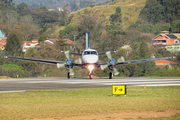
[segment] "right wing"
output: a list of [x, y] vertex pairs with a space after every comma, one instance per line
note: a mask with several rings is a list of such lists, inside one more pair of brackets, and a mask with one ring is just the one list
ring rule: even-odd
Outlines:
[[159, 58], [149, 59], [145, 59], [135, 60], [125, 61], [117, 62], [116, 65], [128, 64], [135, 63], [143, 62], [150, 61], [159, 60], [163, 59], [167, 59], [176, 58], [174, 57], [162, 57], [164, 58]]

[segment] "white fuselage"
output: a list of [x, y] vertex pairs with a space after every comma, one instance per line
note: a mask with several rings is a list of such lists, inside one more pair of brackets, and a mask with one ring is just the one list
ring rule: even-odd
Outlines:
[[82, 59], [83, 63], [88, 64], [93, 64], [98, 63], [99, 58], [98, 53], [96, 50], [92, 49], [87, 49], [83, 51], [82, 55]]

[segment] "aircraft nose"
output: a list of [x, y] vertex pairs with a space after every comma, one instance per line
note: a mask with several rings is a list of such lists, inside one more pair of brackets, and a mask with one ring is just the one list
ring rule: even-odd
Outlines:
[[86, 59], [86, 63], [97, 63], [98, 59], [96, 56], [91, 56]]

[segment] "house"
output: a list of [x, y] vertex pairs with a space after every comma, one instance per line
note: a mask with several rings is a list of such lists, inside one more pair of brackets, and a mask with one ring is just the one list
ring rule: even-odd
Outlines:
[[2, 39], [4, 40], [0, 40], [0, 49], [3, 50], [4, 50], [7, 42], [7, 39]]
[[177, 37], [177, 43], [179, 43], [180, 45], [180, 33], [171, 33]]
[[164, 60], [156, 60], [154, 61], [157, 67], [162, 67], [160, 68], [167, 67], [171, 67], [171, 65], [174, 65], [178, 63], [174, 62], [168, 60], [162, 59]]
[[166, 46], [166, 50], [171, 52], [172, 53], [180, 52], [180, 43], [178, 44], [170, 44]]
[[56, 9], [48, 9], [48, 11], [54, 11]]
[[39, 39], [33, 39], [30, 41], [23, 41], [22, 45], [23, 43], [22, 47], [23, 45], [22, 50], [24, 52], [26, 52], [27, 49], [30, 48], [34, 47], [38, 45], [39, 45], [38, 40]]
[[[65, 44], [66, 44], [72, 49], [74, 49], [75, 42], [69, 39], [63, 39], [64, 42], [65, 40]], [[43, 40], [43, 44], [49, 44], [50, 45], [54, 44], [58, 41], [60, 40], [56, 39], [48, 39], [44, 41]]]
[[169, 34], [169, 31], [162, 31], [162, 33], [153, 38], [152, 42], [153, 40], [153, 46], [155, 46], [157, 48], [162, 48], [166, 49], [166, 46], [170, 44], [177, 44], [178, 42], [178, 41], [177, 37], [173, 34]]

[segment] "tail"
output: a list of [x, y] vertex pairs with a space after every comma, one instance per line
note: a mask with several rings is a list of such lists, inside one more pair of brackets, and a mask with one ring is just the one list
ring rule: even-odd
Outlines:
[[89, 46], [89, 32], [86, 32], [86, 49], [87, 49], [91, 48]]

